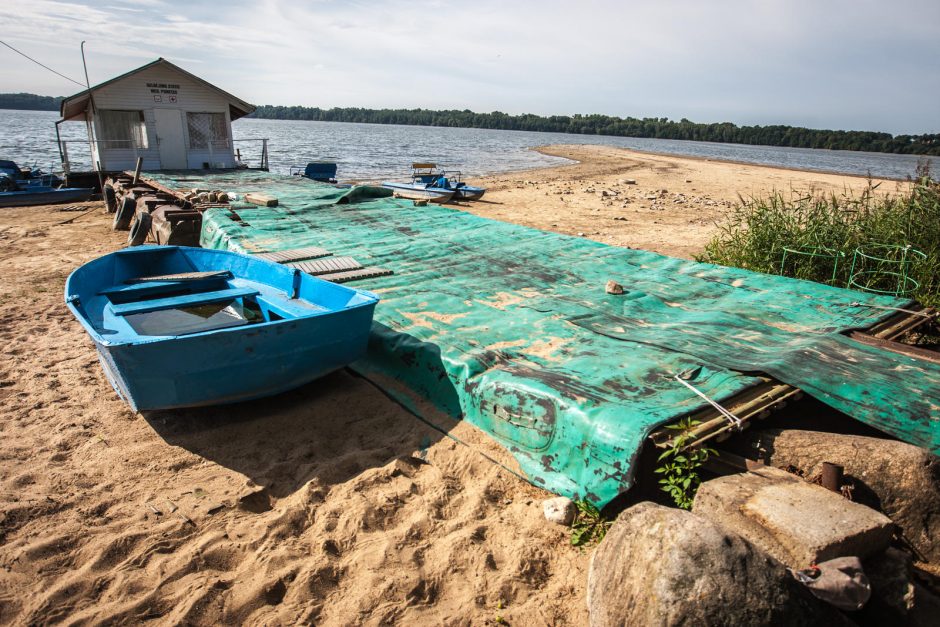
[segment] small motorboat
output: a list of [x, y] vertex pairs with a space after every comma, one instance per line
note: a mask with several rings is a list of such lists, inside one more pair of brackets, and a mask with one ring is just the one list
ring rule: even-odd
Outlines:
[[364, 355], [377, 296], [369, 292], [325, 281], [275, 262], [225, 251], [175, 246], [142, 246], [111, 253], [78, 267], [67, 279], [65, 293], [66, 304], [94, 341], [106, 375], [119, 395], [136, 411], [222, 404], [269, 396], [295, 388], [342, 367]]
[[452, 199], [455, 194], [454, 190], [437, 186], [434, 182], [440, 174], [435, 164], [421, 163], [412, 163], [412, 183], [383, 182], [382, 186], [393, 190], [396, 196], [418, 200], [426, 200], [438, 203], [445, 203]]
[[27, 206], [41, 205], [83, 201], [91, 198], [95, 190], [91, 188], [70, 188], [62, 187], [63, 181], [53, 174], [46, 174], [39, 170], [18, 167], [13, 161], [5, 160], [0, 160], [0, 207]]

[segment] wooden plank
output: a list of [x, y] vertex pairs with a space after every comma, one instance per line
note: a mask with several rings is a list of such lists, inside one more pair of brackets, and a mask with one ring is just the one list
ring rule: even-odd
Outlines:
[[287, 266], [299, 269], [302, 271], [315, 276], [326, 274], [343, 272], [360, 269], [364, 267], [351, 257], [329, 257], [321, 259], [286, 263]]
[[247, 288], [232, 288], [230, 289], [157, 299], [129, 303], [117, 305], [112, 305], [112, 310], [115, 315], [124, 316], [166, 309], [205, 304], [241, 298], [259, 294], [258, 290]]
[[253, 192], [245, 193], [245, 201], [256, 205], [270, 207], [276, 207], [278, 204], [278, 199], [275, 197], [270, 195]]
[[361, 269], [320, 275], [319, 278], [336, 283], [343, 283], [351, 281], [384, 276], [392, 275], [393, 271], [386, 269], [375, 267], [366, 267]]
[[327, 257], [332, 255], [332, 253], [323, 248], [314, 246], [263, 253], [258, 253], [253, 256], [278, 263], [283, 263]]
[[901, 312], [880, 323], [875, 324], [867, 330], [868, 335], [888, 340], [894, 340], [932, 320], [938, 314], [935, 310], [918, 305], [913, 305], [907, 309], [915, 313]]
[[[803, 391], [773, 379], [768, 378], [755, 387], [741, 393], [722, 403], [723, 407], [745, 423], [755, 418], [763, 418], [769, 415], [772, 411], [783, 408], [788, 402], [797, 400], [803, 396]], [[698, 445], [714, 438], [724, 439], [735, 426], [724, 416], [714, 408], [708, 407], [691, 416], [692, 420], [700, 422], [691, 431], [696, 437], [691, 444]], [[657, 447], [664, 448], [671, 446], [672, 438], [678, 434], [673, 430], [661, 428], [651, 433], [650, 438]]]
[[940, 352], [919, 347], [891, 340], [879, 338], [865, 333], [856, 331], [851, 333], [849, 337], [854, 340], [864, 344], [896, 353], [937, 364], [940, 364]]
[[[126, 284], [135, 284], [156, 281], [171, 281], [175, 282], [196, 281], [218, 278], [221, 279], [230, 279], [234, 276], [229, 270], [220, 270], [218, 271], [200, 271], [172, 274], [133, 278], [125, 281]], [[102, 294], [107, 293], [107, 290], [102, 290]]]

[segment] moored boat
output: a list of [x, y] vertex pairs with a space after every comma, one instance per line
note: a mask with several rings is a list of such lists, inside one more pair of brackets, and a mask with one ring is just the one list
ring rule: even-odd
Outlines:
[[111, 253], [78, 267], [68, 278], [65, 289], [66, 304], [93, 339], [106, 374], [118, 394], [136, 411], [221, 404], [268, 396], [295, 388], [348, 364], [364, 355], [377, 295], [318, 279], [293, 268], [232, 252], [173, 246], [144, 246]]
[[58, 188], [41, 185], [29, 185], [23, 188], [6, 191], [0, 191], [0, 207], [30, 206], [76, 202], [87, 200], [93, 196], [95, 190], [91, 188]]
[[6, 160], [0, 160], [0, 207], [25, 206], [52, 204], [81, 201], [89, 199], [94, 193], [93, 188], [68, 188], [62, 187], [62, 180], [53, 174], [47, 174], [37, 169], [21, 168], [12, 161]]

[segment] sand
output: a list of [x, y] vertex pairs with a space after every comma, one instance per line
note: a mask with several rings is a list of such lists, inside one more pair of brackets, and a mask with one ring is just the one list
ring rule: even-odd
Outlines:
[[[569, 546], [567, 530], [544, 521], [541, 500], [549, 496], [484, 458], [480, 452], [508, 462], [505, 453], [468, 424], [451, 424], [450, 434], [470, 445], [465, 446], [420, 422], [365, 381], [343, 371], [279, 397], [224, 407], [137, 416], [118, 399], [103, 375], [91, 341], [63, 304], [63, 280], [76, 265], [125, 245], [125, 233], [114, 233], [100, 205], [90, 204], [87, 214], [50, 208], [0, 208], [0, 590], [0, 622], [6, 624], [132, 622], [207, 624], [316, 624], [586, 625], [585, 582], [590, 552]], [[698, 251], [713, 231], [712, 223], [736, 194], [795, 184], [861, 187], [863, 180], [640, 154], [580, 145], [547, 150], [582, 161], [580, 165], [490, 178], [486, 201], [468, 207], [478, 214], [686, 257]], [[672, 203], [674, 192], [698, 199]], [[656, 204], [644, 198], [663, 189]]]
[[[682, 258], [691, 258], [701, 251], [715, 233], [715, 225], [740, 198], [761, 197], [776, 190], [788, 195], [810, 193], [860, 194], [868, 184], [867, 178], [644, 153], [611, 147], [562, 145], [538, 148], [540, 152], [578, 161], [575, 165], [497, 175], [472, 181], [488, 189], [482, 201], [462, 204], [462, 208], [479, 215], [571, 235], [578, 235], [613, 245], [644, 249]], [[872, 179], [880, 193], [893, 193], [907, 188], [907, 183]]]

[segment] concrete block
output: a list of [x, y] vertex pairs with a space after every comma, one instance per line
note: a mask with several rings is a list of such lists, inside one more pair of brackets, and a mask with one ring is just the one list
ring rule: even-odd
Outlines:
[[839, 495], [778, 469], [769, 467], [750, 472], [722, 477], [701, 484], [694, 501], [693, 511], [742, 536], [781, 562], [793, 568], [804, 568], [812, 564], [843, 556], [866, 557], [885, 549], [891, 541], [894, 530], [891, 520], [879, 512], [847, 500]]
[[250, 203], [261, 206], [274, 207], [278, 205], [278, 200], [276, 197], [265, 194], [250, 192], [245, 195], [245, 200]]

